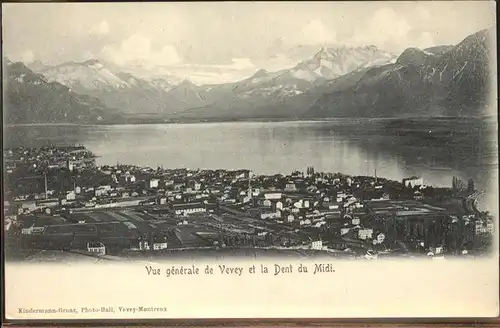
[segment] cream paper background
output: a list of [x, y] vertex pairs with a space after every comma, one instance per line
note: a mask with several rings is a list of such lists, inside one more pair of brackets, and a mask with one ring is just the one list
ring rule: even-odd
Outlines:
[[[241, 261], [193, 262], [200, 270], [200, 276], [148, 276], [145, 267], [146, 263], [109, 264], [99, 263], [87, 265], [78, 263], [62, 265], [38, 264], [6, 264], [6, 318], [11, 319], [134, 319], [167, 318], [337, 318], [360, 317], [488, 317], [497, 316], [499, 308], [498, 257], [491, 257], [487, 259], [463, 260], [332, 261], [320, 263], [332, 263], [336, 272], [317, 274], [307, 273], [280, 274], [275, 277], [272, 268], [273, 262]], [[114, 306], [116, 313], [40, 314], [19, 314], [18, 308], [46, 309], [95, 307]], [[204, 265], [210, 264], [215, 266], [219, 263], [245, 267], [242, 276], [221, 275], [216, 267], [212, 276], [203, 274]], [[147, 312], [127, 313], [118, 311], [120, 307], [166, 307], [168, 312]], [[260, 274], [260, 263], [267, 263], [271, 269], [269, 275]], [[255, 263], [257, 270], [256, 274], [249, 274], [246, 268]], [[174, 263], [153, 263], [154, 267], [166, 268]], [[300, 261], [277, 261], [284, 264], [293, 263], [295, 269]], [[312, 261], [305, 261], [300, 263], [312, 266]], [[190, 266], [190, 261], [176, 264]]]
[[[144, 266], [149, 264], [163, 269], [173, 265], [189, 266], [191, 262], [177, 263], [113, 263], [33, 264], [5, 263], [5, 309], [7, 319], [134, 319], [167, 318], [289, 318], [410, 317], [491, 317], [499, 315], [499, 259], [496, 251], [493, 256], [481, 259], [432, 261], [433, 260], [328, 261], [310, 260], [301, 262], [296, 260], [275, 260], [284, 264], [293, 264], [296, 270], [299, 263], [307, 264], [312, 270], [313, 263], [332, 263], [336, 272], [313, 275], [311, 271], [306, 274], [297, 272], [274, 276], [271, 261], [249, 260], [245, 261], [221, 260], [214, 262], [197, 261], [193, 262], [201, 271], [199, 276], [148, 276]], [[54, 309], [65, 308], [99, 307], [114, 306], [116, 313], [40, 314], [20, 314], [18, 308]], [[498, 219], [498, 176], [496, 171], [492, 178], [492, 188], [487, 194], [492, 203], [491, 210]], [[243, 266], [245, 270], [241, 276], [220, 275], [217, 271], [217, 264]], [[124, 313], [117, 309], [121, 307], [167, 307], [167, 312]], [[491, 114], [497, 116], [497, 92], [493, 87]], [[211, 276], [203, 275], [203, 269], [207, 263], [213, 265], [215, 274]], [[264, 275], [259, 273], [260, 263], [269, 265], [271, 273]], [[258, 267], [255, 275], [248, 274], [247, 267], [254, 264]], [[494, 249], [498, 250], [498, 223], [497, 219]], [[492, 75], [492, 84], [497, 86], [497, 76]], [[491, 68], [496, 73], [496, 59]]]

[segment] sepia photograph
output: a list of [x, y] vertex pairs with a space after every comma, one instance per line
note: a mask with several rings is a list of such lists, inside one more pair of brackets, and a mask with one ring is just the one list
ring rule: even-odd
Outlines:
[[492, 1], [328, 2], [228, 2], [2, 3], [3, 153], [3, 198], [6, 311], [8, 319], [239, 318], [305, 317], [498, 316], [498, 185], [496, 4]]

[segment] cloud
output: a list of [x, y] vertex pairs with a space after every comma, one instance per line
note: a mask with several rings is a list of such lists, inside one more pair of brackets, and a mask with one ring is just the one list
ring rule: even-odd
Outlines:
[[88, 51], [84, 51], [82, 56], [83, 60], [86, 60], [95, 59], [96, 57], [93, 52], [86, 50]]
[[420, 4], [418, 5], [417, 6], [415, 11], [417, 16], [417, 17], [425, 21], [429, 20], [431, 18], [431, 14], [428, 8], [424, 7], [424, 6]]
[[32, 51], [30, 50], [26, 50], [20, 55], [20, 59], [23, 63], [28, 64], [32, 63], [34, 60], [34, 55]]
[[333, 30], [329, 30], [324, 24], [321, 20], [314, 19], [304, 26], [301, 31], [299, 35], [299, 43], [304, 44], [315, 44], [334, 43], [336, 40], [336, 32]]
[[252, 59], [246, 58], [234, 58], [232, 59], [233, 63], [232, 64], [222, 68], [227, 68], [237, 70], [242, 70], [252, 68], [256, 67], [255, 66], [251, 60]]
[[160, 65], [171, 65], [180, 63], [181, 61], [176, 49], [173, 45], [169, 44], [164, 45], [158, 50], [153, 49], [151, 38], [138, 33], [136, 33], [124, 40], [118, 46], [105, 46], [102, 51], [102, 55], [107, 59], [112, 61], [117, 64], [124, 66], [137, 63], [141, 63], [147, 67], [152, 67]]
[[104, 35], [109, 33], [109, 25], [107, 21], [101, 21], [99, 24], [94, 26], [91, 31], [94, 34]]
[[417, 38], [414, 43], [417, 48], [423, 49], [431, 47], [435, 45], [435, 42], [433, 37], [431, 33], [429, 32], [422, 32]]
[[383, 7], [385, 8], [378, 9], [368, 21], [356, 29], [352, 38], [349, 43], [357, 45], [366, 45], [373, 44], [381, 48], [402, 50], [411, 45], [412, 41], [408, 36], [412, 29], [412, 28], [406, 19], [400, 15], [398, 15], [394, 9], [389, 7]]
[[262, 67], [270, 71], [275, 71], [280, 70], [286, 68], [290, 68], [296, 65], [298, 63], [295, 61], [283, 54], [279, 54], [274, 57], [262, 63]]
[[248, 58], [233, 58], [231, 64], [183, 64], [181, 63], [165, 65], [160, 65], [153, 67], [147, 67], [138, 61], [125, 68], [125, 70], [144, 78], [150, 78], [156, 76], [162, 76], [164, 75], [173, 76], [181, 80], [187, 79], [198, 85], [205, 84], [213, 84], [237, 81], [250, 76], [257, 70], [257, 66]]

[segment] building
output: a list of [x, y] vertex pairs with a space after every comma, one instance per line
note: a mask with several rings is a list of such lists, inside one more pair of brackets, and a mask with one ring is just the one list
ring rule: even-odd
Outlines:
[[[168, 244], [166, 238], [154, 238], [153, 246], [153, 250], [158, 250], [167, 249]], [[150, 245], [148, 241], [140, 241], [139, 244], [139, 249], [144, 251], [148, 251], [152, 249], [151, 248]]]
[[94, 253], [100, 256], [105, 255], [106, 255], [106, 249], [104, 245], [100, 242], [88, 242], [87, 245], [87, 251], [91, 253]]
[[197, 203], [187, 203], [173, 204], [172, 207], [173, 212], [177, 215], [185, 215], [197, 213], [201, 213], [206, 212], [205, 204], [196, 202]]
[[25, 235], [31, 235], [33, 232], [33, 226], [28, 226], [30, 227], [22, 228], [21, 233]]
[[361, 229], [358, 231], [358, 235], [359, 239], [364, 239], [362, 240], [370, 239], [372, 238], [373, 230], [374, 229]]
[[65, 199], [68, 200], [74, 200], [76, 199], [76, 195], [74, 191], [71, 191], [67, 193]]
[[272, 211], [265, 211], [261, 213], [260, 216], [261, 219], [269, 219], [280, 218], [281, 216], [281, 215], [280, 211], [270, 212]]
[[158, 188], [159, 186], [159, 184], [160, 180], [158, 179], [153, 179], [149, 180], [149, 188]]
[[282, 198], [282, 193], [265, 193], [264, 196], [265, 199], [270, 200], [277, 200]]
[[475, 230], [476, 234], [480, 234], [493, 233], [494, 229], [494, 225], [492, 221], [485, 222], [478, 220], [475, 224]]
[[284, 189], [285, 191], [289, 192], [293, 192], [297, 190], [296, 185], [293, 183], [287, 183]]
[[416, 187], [424, 185], [423, 184], [423, 180], [421, 177], [413, 176], [412, 177], [403, 179], [402, 182], [407, 188], [412, 188]]
[[322, 241], [320, 240], [316, 240], [318, 241], [312, 241], [311, 245], [311, 249], [318, 250], [322, 250], [323, 248]]
[[[59, 199], [57, 198], [51, 198], [53, 199], [48, 199], [40, 200], [36, 201], [35, 206], [34, 208], [30, 208], [32, 209], [48, 207], [54, 207], [58, 205], [59, 205]], [[24, 204], [23, 202], [22, 207], [25, 207], [25, 203]]]

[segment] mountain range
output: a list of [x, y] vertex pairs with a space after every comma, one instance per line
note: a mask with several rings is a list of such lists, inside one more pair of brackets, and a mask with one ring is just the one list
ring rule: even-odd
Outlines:
[[42, 75], [33, 72], [20, 62], [14, 63], [4, 57], [3, 78], [4, 91], [3, 106], [4, 122], [8, 124], [43, 123], [67, 123], [94, 124], [102, 122], [112, 122], [120, 119], [120, 114], [118, 110], [106, 107], [100, 99], [86, 95], [79, 94], [72, 91], [67, 87], [57, 82], [50, 82]]
[[400, 55], [395, 63], [366, 70], [358, 80], [354, 78], [347, 83], [341, 83], [327, 92], [311, 107], [306, 116], [311, 117], [384, 117], [407, 116], [475, 116], [485, 114], [485, 110], [490, 100], [490, 94], [493, 90], [491, 81], [495, 60], [492, 56], [491, 45], [494, 30], [482, 30], [466, 38], [456, 46], [442, 46], [422, 50], [414, 48], [407, 49]]
[[397, 57], [374, 46], [356, 47], [335, 46], [322, 48], [312, 56], [301, 61], [294, 67], [273, 72], [261, 69], [248, 78], [236, 82], [210, 85], [197, 85], [187, 80], [180, 82], [165, 76], [140, 78], [94, 59], [83, 62], [69, 62], [52, 67], [36, 61], [27, 67], [21, 63], [9, 63], [5, 58], [4, 83], [7, 93], [8, 122], [42, 121], [46, 118], [55, 121], [85, 120], [92, 122], [124, 122], [133, 117], [151, 117], [174, 121], [197, 120], [280, 119], [346, 117], [454, 116], [481, 115], [488, 102], [493, 59], [490, 52], [493, 30], [484, 30], [471, 35], [458, 44], [441, 46], [425, 49], [409, 48]]

